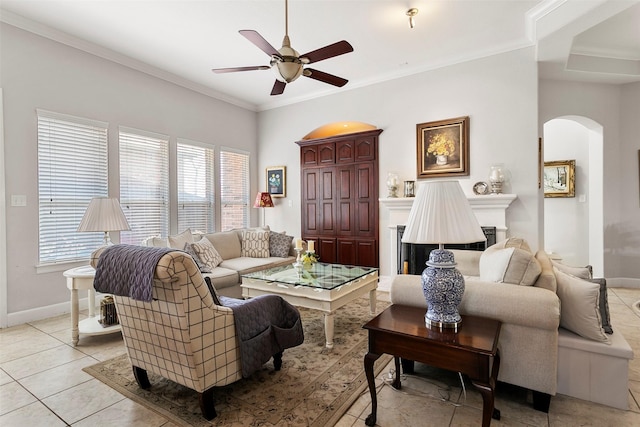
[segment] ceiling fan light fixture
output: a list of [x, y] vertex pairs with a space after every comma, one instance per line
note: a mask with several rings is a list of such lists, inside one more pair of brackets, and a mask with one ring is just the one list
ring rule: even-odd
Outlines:
[[406, 13], [406, 14], [409, 18], [409, 24], [410, 28], [414, 28], [415, 24], [415, 20], [414, 17], [418, 14], [419, 10], [416, 8], [410, 8]]
[[273, 70], [277, 80], [287, 83], [291, 83], [303, 74], [303, 67], [301, 63], [297, 62], [286, 57], [282, 60], [272, 61], [272, 70]]

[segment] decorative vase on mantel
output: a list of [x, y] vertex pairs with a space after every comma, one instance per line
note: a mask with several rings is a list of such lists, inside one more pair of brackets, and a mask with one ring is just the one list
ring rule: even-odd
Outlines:
[[442, 166], [442, 165], [446, 165], [448, 162], [448, 156], [446, 155], [436, 155], [436, 164]]

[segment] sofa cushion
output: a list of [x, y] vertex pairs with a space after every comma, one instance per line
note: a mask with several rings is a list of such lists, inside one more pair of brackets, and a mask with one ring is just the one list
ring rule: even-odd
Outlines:
[[278, 257], [259, 258], [247, 257], [239, 257], [228, 260], [224, 260], [221, 264], [222, 267], [237, 271], [240, 275], [268, 268], [290, 264], [296, 259], [293, 257], [282, 258]]
[[221, 232], [206, 234], [205, 236], [214, 246], [222, 258], [224, 260], [236, 258], [241, 256], [241, 243], [237, 233], [234, 231], [229, 231], [225, 232]]
[[241, 257], [265, 258], [269, 257], [269, 231], [263, 230], [256, 230], [248, 229], [242, 231], [241, 253]]
[[170, 236], [168, 238], [168, 246], [172, 248], [183, 250], [186, 243], [194, 243], [193, 234], [189, 228], [182, 232], [176, 235]]
[[168, 239], [166, 238], [162, 238], [158, 236], [152, 236], [143, 240], [142, 245], [142, 246], [157, 247], [168, 247]]
[[279, 233], [271, 231], [269, 233], [269, 255], [272, 257], [288, 257], [291, 249], [291, 244], [293, 240], [293, 236], [289, 236], [284, 233]]
[[553, 269], [557, 280], [557, 294], [560, 299], [561, 312], [560, 321], [560, 326], [581, 336], [596, 341], [609, 342], [607, 335], [603, 332], [599, 308], [598, 309], [600, 285], [579, 278], [563, 272], [556, 268]]
[[592, 278], [592, 266], [588, 265], [584, 267], [577, 267], [571, 266], [555, 261], [551, 260], [553, 266], [561, 271], [579, 278], [587, 280]]
[[238, 272], [234, 270], [220, 266], [214, 268], [211, 273], [202, 273], [203, 276], [210, 278], [212, 282], [219, 294], [227, 296], [225, 290], [228, 288], [239, 288], [238, 284], [240, 280]]
[[493, 282], [530, 286], [535, 283], [542, 270], [539, 263], [533, 254], [527, 250], [514, 247], [499, 248], [494, 245], [483, 252], [480, 258], [479, 270], [481, 280]]
[[210, 273], [213, 269], [210, 267], [201, 260], [197, 253], [193, 250], [192, 245], [194, 244], [186, 243], [185, 242], [184, 251], [187, 253], [192, 256], [201, 273]]
[[222, 262], [222, 258], [216, 249], [210, 241], [204, 236], [200, 241], [190, 244], [190, 246], [193, 251], [204, 265], [206, 265], [210, 270], [209, 272], [216, 267]]

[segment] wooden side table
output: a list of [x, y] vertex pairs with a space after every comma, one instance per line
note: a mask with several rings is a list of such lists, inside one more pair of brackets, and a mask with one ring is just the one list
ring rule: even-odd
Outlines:
[[[95, 269], [90, 266], [83, 266], [67, 270], [63, 273], [67, 281], [67, 286], [71, 293], [71, 322], [72, 328], [71, 332], [73, 345], [77, 346], [79, 339], [79, 334], [94, 335], [110, 334], [121, 330], [121, 325], [119, 324], [103, 327], [99, 322], [95, 312], [95, 291], [93, 285], [93, 281], [95, 274]], [[79, 311], [78, 290], [88, 290], [88, 301], [89, 317], [79, 323]]]
[[436, 367], [466, 374], [471, 380], [474, 386], [479, 389], [483, 399], [483, 409], [482, 426], [489, 427], [492, 417], [500, 419], [499, 411], [494, 409], [494, 394], [500, 359], [497, 346], [501, 325], [501, 321], [475, 316], [463, 316], [458, 332], [452, 332], [445, 329], [441, 331], [427, 328], [424, 321], [425, 309], [399, 305], [392, 305], [362, 327], [369, 332], [369, 350], [364, 359], [364, 366], [372, 402], [372, 411], [366, 420], [366, 426], [375, 426], [377, 414], [377, 400], [373, 370], [374, 362], [384, 353], [394, 355], [396, 375], [392, 385], [396, 389], [401, 389], [400, 374], [400, 358], [403, 358], [403, 367], [411, 372], [414, 360]]

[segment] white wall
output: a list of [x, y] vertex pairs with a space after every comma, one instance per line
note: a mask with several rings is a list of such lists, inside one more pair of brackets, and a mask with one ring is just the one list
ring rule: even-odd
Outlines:
[[[366, 87], [343, 91], [337, 94], [259, 113], [259, 169], [274, 165], [287, 165], [287, 199], [280, 200], [277, 207], [267, 210], [267, 221], [275, 230], [283, 230], [296, 235], [300, 235], [300, 188], [299, 147], [294, 143], [316, 127], [335, 121], [354, 120], [372, 124], [381, 129], [379, 154], [380, 160], [379, 174], [380, 196], [385, 197], [387, 171], [398, 172], [400, 181], [416, 179], [416, 124], [468, 115], [470, 119], [470, 176], [459, 179], [463, 188], [470, 195], [475, 182], [487, 180], [491, 163], [504, 163], [512, 172], [512, 182], [505, 191], [519, 195], [508, 210], [509, 235], [522, 236], [529, 241], [534, 250], [539, 246], [540, 204], [542, 200], [538, 188], [538, 168], [537, 71], [533, 47], [456, 65]], [[380, 247], [381, 275], [391, 275], [389, 261], [388, 212], [380, 211]]]
[[252, 173], [251, 192], [257, 191], [256, 163], [257, 125], [256, 113], [242, 109], [148, 75], [38, 36], [6, 24], [0, 24], [0, 37], [2, 41], [0, 86], [4, 94], [4, 113], [6, 176], [6, 198], [13, 194], [27, 195], [27, 207], [7, 207], [7, 274], [8, 288], [7, 303], [9, 315], [61, 303], [60, 307], [67, 310], [69, 295], [62, 272], [70, 266], [60, 266], [47, 273], [38, 274], [36, 270], [38, 261], [38, 213], [36, 108], [44, 109], [109, 122], [110, 184], [110, 193], [117, 197], [119, 189], [117, 155], [118, 126], [122, 125], [168, 135], [173, 147], [178, 137], [241, 149], [252, 153]]
[[603, 199], [604, 237], [604, 273], [607, 278], [627, 278], [631, 281], [640, 279], [640, 215], [638, 179], [638, 136], [640, 132], [640, 83], [628, 84], [619, 86], [613, 85], [545, 80], [540, 80], [539, 105], [540, 126], [554, 118], [573, 115], [587, 117], [603, 126], [603, 135], [604, 190]]
[[545, 198], [544, 203], [544, 234], [545, 250], [561, 255], [563, 263], [576, 266], [590, 264], [589, 253], [589, 187], [589, 130], [583, 126], [574, 121], [563, 119], [554, 119], [544, 125], [544, 161], [575, 160], [575, 198]]

